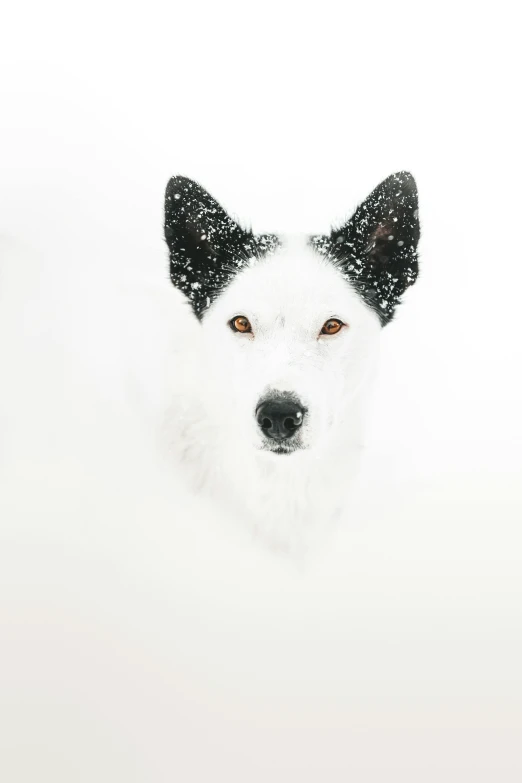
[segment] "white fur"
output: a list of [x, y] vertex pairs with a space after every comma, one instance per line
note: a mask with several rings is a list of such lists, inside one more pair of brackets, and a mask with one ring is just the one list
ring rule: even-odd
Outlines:
[[[204, 315], [201, 326], [194, 321], [193, 328], [200, 331], [198, 355], [192, 355], [192, 371], [176, 379], [177, 393], [170, 410], [171, 440], [197, 488], [220, 498], [243, 524], [251, 525], [267, 543], [275, 547], [298, 548], [327, 529], [343, 505], [350, 481], [356, 472], [361, 446], [361, 425], [364, 407], [374, 369], [381, 326], [375, 314], [365, 305], [339, 270], [309, 247], [304, 238], [285, 238], [281, 248], [273, 255], [245, 266]], [[259, 399], [269, 390], [294, 392], [308, 409], [302, 429], [303, 448], [289, 454], [275, 454], [263, 450], [263, 436], [254, 416]], [[231, 331], [229, 321], [236, 315], [246, 315], [252, 323], [253, 335]], [[334, 316], [349, 325], [334, 336], [319, 336], [323, 323]]]

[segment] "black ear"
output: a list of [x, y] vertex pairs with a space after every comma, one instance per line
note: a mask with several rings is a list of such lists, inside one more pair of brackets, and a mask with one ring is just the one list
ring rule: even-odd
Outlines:
[[420, 234], [417, 191], [414, 178], [407, 172], [398, 172], [384, 180], [357, 209], [351, 219], [339, 229], [333, 230], [329, 237], [312, 237], [311, 243], [320, 252], [332, 259], [355, 287], [365, 302], [375, 310], [383, 325], [391, 320], [405, 290], [416, 281], [418, 272], [417, 246]]
[[200, 317], [213, 300], [244, 266], [268, 252], [274, 250], [278, 243], [277, 238], [269, 235], [256, 237], [249, 231], [242, 229], [225, 211], [198, 183], [181, 176], [172, 177], [167, 186], [165, 198], [165, 237], [170, 253], [170, 274], [173, 284], [185, 293], [189, 299], [196, 314]]

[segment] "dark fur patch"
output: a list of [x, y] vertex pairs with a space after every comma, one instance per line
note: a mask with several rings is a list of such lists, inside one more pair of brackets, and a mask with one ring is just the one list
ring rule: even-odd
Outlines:
[[197, 183], [185, 177], [172, 177], [167, 186], [165, 200], [165, 236], [170, 254], [170, 276], [172, 281], [189, 299], [196, 315], [200, 318], [216, 297], [242, 268], [276, 249], [279, 243], [277, 237], [270, 235], [253, 235], [251, 231], [242, 229], [208, 193]]
[[357, 209], [351, 219], [341, 228], [332, 230], [330, 236], [315, 236], [310, 239], [312, 246], [320, 253], [327, 256], [351, 282], [365, 302], [377, 313], [382, 325], [389, 323], [404, 291], [415, 282], [418, 275], [417, 246], [420, 234], [417, 191], [415, 181], [409, 172], [398, 172], [384, 180]]

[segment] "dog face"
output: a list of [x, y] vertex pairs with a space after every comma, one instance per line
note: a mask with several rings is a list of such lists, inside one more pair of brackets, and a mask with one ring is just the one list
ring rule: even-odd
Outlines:
[[213, 376], [221, 379], [219, 404], [226, 413], [222, 418], [237, 430], [232, 434], [262, 450], [282, 454], [324, 445], [331, 429], [339, 425], [346, 405], [368, 373], [380, 325], [376, 316], [351, 289], [336, 268], [303, 242], [283, 242], [274, 254], [255, 263], [234, 279], [203, 316], [202, 323], [207, 354], [212, 364]]
[[228, 440], [240, 445], [239, 454], [246, 447], [274, 456], [326, 451], [332, 438], [345, 422], [351, 405], [372, 372], [380, 328], [391, 319], [403, 292], [417, 276], [416, 248], [419, 234], [415, 183], [409, 174], [392, 175], [373, 192], [346, 224], [325, 237], [297, 238], [257, 237], [241, 229], [208, 194], [192, 181], [174, 177], [166, 190], [166, 236], [170, 251], [172, 281], [186, 293], [202, 325], [209, 377], [206, 403]]

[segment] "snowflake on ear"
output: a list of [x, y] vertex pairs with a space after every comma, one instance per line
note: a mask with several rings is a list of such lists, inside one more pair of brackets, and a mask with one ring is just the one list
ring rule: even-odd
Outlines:
[[241, 269], [266, 255], [274, 252], [279, 245], [278, 237], [271, 235], [255, 236], [252, 232], [242, 229], [208, 193], [197, 183], [184, 177], [172, 177], [167, 186], [165, 200], [165, 238], [169, 248], [171, 280], [188, 298], [197, 316], [201, 317], [216, 296], [234, 277]]
[[417, 246], [420, 234], [417, 191], [413, 177], [408, 172], [400, 172], [390, 176], [376, 188], [358, 208], [350, 220], [339, 229], [334, 229], [329, 236], [315, 236], [310, 238], [310, 243], [317, 252], [331, 260], [355, 288], [366, 303], [375, 311], [383, 325], [391, 320], [405, 290], [414, 283], [418, 275], [418, 263]]

